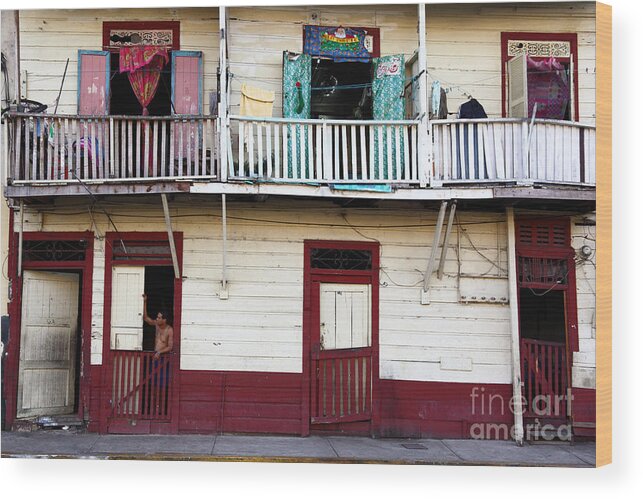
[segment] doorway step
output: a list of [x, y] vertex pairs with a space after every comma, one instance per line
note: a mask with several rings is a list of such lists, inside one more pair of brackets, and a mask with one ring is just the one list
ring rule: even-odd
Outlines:
[[86, 423], [76, 415], [58, 415], [54, 416], [42, 416], [31, 418], [16, 419], [12, 426], [12, 431], [23, 432], [27, 432], [54, 429], [59, 430], [61, 429], [76, 432], [80, 432], [86, 430]]

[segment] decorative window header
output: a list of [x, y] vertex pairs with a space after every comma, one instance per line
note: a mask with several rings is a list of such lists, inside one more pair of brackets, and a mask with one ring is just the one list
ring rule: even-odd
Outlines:
[[118, 47], [138, 45], [169, 46], [173, 46], [173, 32], [171, 29], [153, 30], [146, 30], [142, 29], [136, 30], [111, 29], [109, 33], [109, 47]]
[[103, 50], [109, 50], [115, 52], [124, 47], [129, 47], [137, 45], [143, 45], [161, 47], [173, 50], [180, 50], [180, 21], [103, 21]]
[[508, 56], [513, 57], [525, 53], [529, 56], [534, 57], [556, 57], [569, 58], [571, 55], [571, 43], [567, 41], [547, 41], [525, 40], [507, 40]]

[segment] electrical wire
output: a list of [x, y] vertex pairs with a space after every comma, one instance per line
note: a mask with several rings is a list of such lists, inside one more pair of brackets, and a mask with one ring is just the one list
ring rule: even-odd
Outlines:
[[[463, 227], [462, 231], [469, 242], [471, 246], [474, 250], [477, 253], [499, 270], [501, 272], [506, 275], [508, 272], [508, 270], [503, 268], [495, 262], [482, 253], [474, 244], [470, 237]], [[456, 212], [456, 225], [461, 226], [458, 215]]]

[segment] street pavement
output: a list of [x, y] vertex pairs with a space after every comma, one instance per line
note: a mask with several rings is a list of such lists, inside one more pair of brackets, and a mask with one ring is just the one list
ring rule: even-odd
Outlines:
[[591, 442], [542, 442], [520, 446], [511, 441], [487, 440], [425, 439], [374, 439], [366, 437], [332, 436], [316, 436], [302, 437], [290, 436], [222, 435], [145, 435], [141, 436], [123, 435], [107, 435], [61, 430], [41, 430], [29, 432], [1, 432], [0, 447], [3, 458], [135, 459], [142, 460], [235, 461], [272, 462], [301, 462], [466, 465], [593, 467], [595, 463], [595, 444]]

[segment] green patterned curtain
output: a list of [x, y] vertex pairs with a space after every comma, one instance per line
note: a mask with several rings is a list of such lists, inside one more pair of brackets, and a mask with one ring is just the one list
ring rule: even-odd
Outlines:
[[[404, 120], [404, 92], [405, 72], [403, 55], [392, 55], [373, 59], [373, 120]], [[375, 176], [379, 179], [380, 168], [382, 172], [382, 178], [387, 179], [389, 170], [388, 159], [388, 138], [389, 130], [385, 128], [382, 136], [383, 146], [383, 158], [379, 159], [379, 134], [375, 132]], [[400, 165], [396, 165], [396, 137], [391, 135], [391, 152], [392, 162], [391, 169], [393, 177], [397, 176], [398, 166], [402, 171], [404, 166], [403, 134], [403, 128], [400, 132]]]
[[[307, 54], [293, 54], [289, 52], [283, 52], [283, 117], [288, 118], [296, 118], [309, 119], [311, 114], [311, 56]], [[288, 163], [288, 177], [293, 179], [293, 167], [295, 167], [297, 178], [302, 178], [302, 167], [306, 170], [304, 175], [309, 175], [307, 162], [308, 154], [308, 146], [304, 152], [306, 160], [302, 166], [300, 163], [300, 136], [308, 131], [304, 125], [290, 125], [288, 132], [288, 149], [287, 153]], [[293, 159], [293, 140], [295, 156]]]

